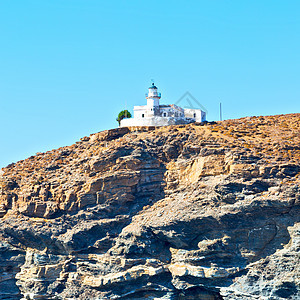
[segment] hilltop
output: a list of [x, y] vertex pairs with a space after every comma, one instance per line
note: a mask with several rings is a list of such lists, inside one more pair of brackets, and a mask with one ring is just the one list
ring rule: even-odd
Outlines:
[[299, 213], [300, 195], [300, 114], [262, 117], [250, 117], [213, 123], [198, 123], [160, 127], [127, 127], [104, 131], [83, 138], [76, 144], [32, 156], [2, 169], [0, 175], [0, 292], [0, 299], [19, 299], [23, 297], [30, 299], [187, 299], [276, 299], [296, 299], [300, 297], [300, 265], [299, 261], [300, 239]]

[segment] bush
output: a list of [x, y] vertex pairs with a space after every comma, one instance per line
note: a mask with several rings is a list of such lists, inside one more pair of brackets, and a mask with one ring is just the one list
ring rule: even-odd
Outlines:
[[118, 115], [118, 116], [116, 120], [118, 121], [119, 125], [120, 125], [121, 120], [125, 118], [130, 118], [132, 117], [131, 113], [127, 110], [122, 110]]

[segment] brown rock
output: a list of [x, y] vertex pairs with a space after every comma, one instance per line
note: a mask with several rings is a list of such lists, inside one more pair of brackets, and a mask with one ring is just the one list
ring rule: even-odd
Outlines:
[[93, 134], [70, 146], [38, 154], [2, 169], [0, 176], [0, 290], [8, 293], [7, 298], [58, 299], [199, 299], [299, 299], [299, 255], [300, 151], [300, 114], [246, 118], [220, 122], [162, 127], [120, 128]]

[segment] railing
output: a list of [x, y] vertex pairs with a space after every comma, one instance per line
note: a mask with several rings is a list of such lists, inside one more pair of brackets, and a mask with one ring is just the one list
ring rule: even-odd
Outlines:
[[161, 97], [161, 93], [151, 94], [150, 95], [150, 96], [149, 95], [149, 93], [147, 93], [145, 94], [146, 98], [149, 97], [156, 97]]

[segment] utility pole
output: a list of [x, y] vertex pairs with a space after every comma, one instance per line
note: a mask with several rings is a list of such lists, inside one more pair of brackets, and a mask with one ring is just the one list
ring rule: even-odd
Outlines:
[[222, 103], [220, 101], [220, 121], [222, 121]]

